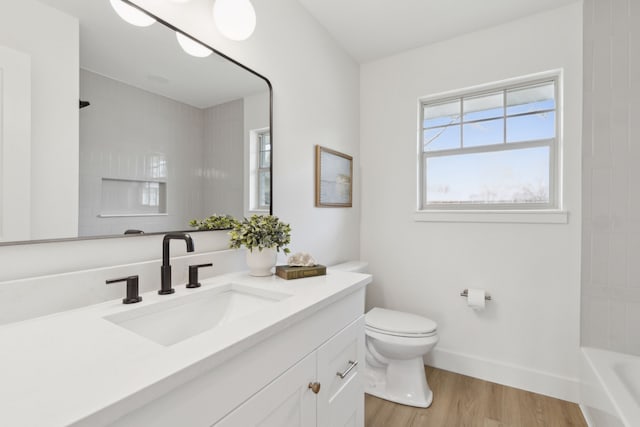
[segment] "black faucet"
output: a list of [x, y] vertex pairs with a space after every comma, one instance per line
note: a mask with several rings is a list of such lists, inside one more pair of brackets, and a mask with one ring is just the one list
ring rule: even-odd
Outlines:
[[194, 252], [194, 246], [193, 241], [190, 235], [185, 233], [169, 233], [164, 236], [163, 241], [163, 262], [161, 268], [161, 289], [157, 292], [161, 295], [171, 294], [176, 291], [172, 288], [171, 279], [170, 250], [170, 241], [174, 239], [180, 239], [186, 241], [187, 252]]

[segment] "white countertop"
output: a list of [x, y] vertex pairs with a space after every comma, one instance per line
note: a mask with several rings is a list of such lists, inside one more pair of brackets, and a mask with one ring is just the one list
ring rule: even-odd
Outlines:
[[[188, 367], [198, 366], [202, 369], [210, 369], [248, 348], [366, 285], [372, 280], [369, 275], [329, 270], [326, 276], [286, 281], [275, 276], [263, 278], [252, 277], [245, 273], [228, 274], [201, 281], [202, 288], [188, 289], [183, 285], [175, 286], [176, 294], [159, 296], [156, 291], [143, 294], [143, 301], [137, 304], [123, 305], [120, 299], [78, 309], [11, 324], [0, 327], [0, 426], [67, 426], [103, 410], [124, 399], [129, 399], [132, 407], [144, 404], [155, 396], [191, 379]], [[234, 321], [228, 326], [211, 329], [170, 346], [161, 345], [106, 320], [106, 316], [205, 291], [230, 283], [292, 295], [261, 310]], [[114, 409], [111, 415], [115, 418], [123, 414]]]

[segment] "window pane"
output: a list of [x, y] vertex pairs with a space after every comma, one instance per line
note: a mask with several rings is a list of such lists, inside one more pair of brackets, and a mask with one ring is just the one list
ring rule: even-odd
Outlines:
[[546, 112], [544, 113], [537, 113], [521, 116], [511, 117], [507, 119], [507, 142], [514, 142], [531, 141], [554, 138], [555, 136], [555, 112]]
[[269, 168], [270, 166], [271, 152], [269, 151], [262, 151], [260, 154], [260, 163], [259, 167], [262, 168]]
[[258, 134], [259, 140], [259, 168], [269, 168], [270, 166], [271, 157], [270, 152], [271, 148], [270, 137], [270, 133], [268, 132]]
[[453, 204], [540, 203], [549, 203], [549, 146], [491, 152], [431, 157], [427, 157], [425, 166], [426, 204]]
[[464, 98], [463, 103], [464, 121], [468, 121], [501, 117], [504, 115], [504, 100], [503, 91], [495, 93], [468, 98]]
[[423, 127], [426, 128], [441, 126], [445, 126], [458, 123], [460, 122], [460, 99], [437, 104], [427, 105], [424, 108], [424, 118]]
[[519, 114], [551, 109], [555, 109], [555, 82], [550, 82], [535, 86], [519, 89], [515, 89], [507, 91], [507, 115]]
[[498, 119], [464, 124], [463, 133], [463, 147], [483, 146], [486, 145], [499, 144], [504, 142], [504, 119]]
[[260, 134], [260, 150], [262, 151], [269, 150], [271, 149], [270, 142], [270, 134], [268, 133], [262, 133], [264, 134]]
[[259, 185], [258, 198], [259, 198], [258, 202], [260, 208], [265, 208], [269, 206], [271, 198], [270, 197], [270, 174], [268, 171], [262, 172], [262, 170], [259, 174]]
[[460, 148], [461, 146], [460, 125], [454, 125], [452, 126], [435, 128], [426, 130], [424, 132], [424, 151], [435, 151], [439, 150]]

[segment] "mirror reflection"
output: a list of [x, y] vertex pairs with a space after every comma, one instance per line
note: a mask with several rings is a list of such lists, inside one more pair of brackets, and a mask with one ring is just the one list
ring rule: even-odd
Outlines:
[[267, 80], [156, 21], [145, 27], [134, 26], [120, 18], [108, 0], [36, 0], [4, 1], [0, 2], [0, 89], [1, 107], [0, 128], [0, 242], [114, 235], [141, 231], [146, 233], [188, 229], [189, 220], [216, 214], [229, 214], [239, 217], [270, 210], [271, 149], [270, 124], [270, 92]]

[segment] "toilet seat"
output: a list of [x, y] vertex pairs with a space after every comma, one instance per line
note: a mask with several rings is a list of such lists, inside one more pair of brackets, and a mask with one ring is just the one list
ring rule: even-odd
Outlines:
[[434, 336], [437, 332], [437, 323], [423, 316], [375, 307], [365, 315], [366, 330], [380, 334], [410, 338], [417, 338]]
[[413, 347], [432, 344], [439, 342], [439, 337], [436, 333], [426, 336], [418, 336], [410, 337], [388, 334], [390, 333], [379, 332], [366, 328], [365, 331], [365, 336], [390, 344]]
[[370, 326], [365, 326], [365, 332], [367, 333], [369, 332], [377, 334], [392, 336], [403, 338], [422, 338], [431, 337], [437, 335], [437, 331], [433, 331], [426, 333], [414, 333], [416, 334], [389, 331], [372, 327]]

